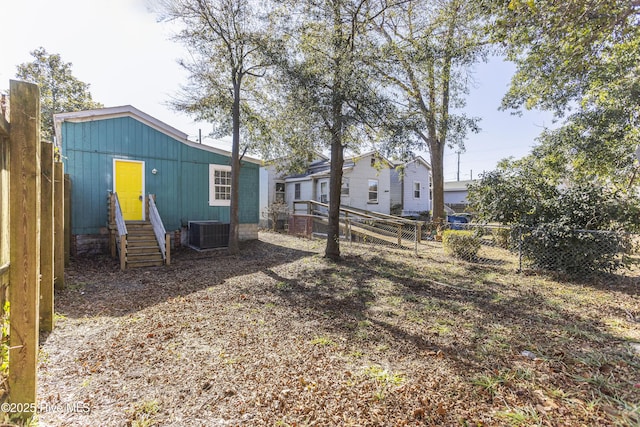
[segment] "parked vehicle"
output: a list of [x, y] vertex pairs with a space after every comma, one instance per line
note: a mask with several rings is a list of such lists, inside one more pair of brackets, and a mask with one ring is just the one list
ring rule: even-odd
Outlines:
[[450, 228], [456, 230], [460, 230], [464, 229], [464, 226], [460, 224], [465, 224], [469, 223], [470, 219], [470, 216], [466, 214], [456, 214], [454, 215], [447, 215], [447, 221], [450, 225]]

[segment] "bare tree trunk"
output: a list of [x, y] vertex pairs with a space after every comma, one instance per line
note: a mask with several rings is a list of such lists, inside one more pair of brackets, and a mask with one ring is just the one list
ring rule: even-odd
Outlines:
[[344, 157], [341, 138], [337, 131], [332, 137], [331, 154], [331, 171], [329, 187], [329, 206], [328, 233], [325, 253], [325, 257], [334, 260], [340, 260], [340, 254], [339, 238], [340, 234], [340, 204]]
[[236, 75], [234, 81], [234, 100], [232, 110], [232, 143], [231, 166], [231, 190], [230, 213], [230, 227], [229, 244], [228, 249], [231, 254], [239, 254], [239, 201], [240, 163], [239, 157], [240, 135], [240, 82], [241, 77]]
[[430, 146], [430, 157], [432, 168], [432, 186], [433, 204], [432, 208], [433, 212], [433, 218], [434, 222], [440, 222], [445, 220], [446, 218], [444, 210], [444, 200], [443, 185], [444, 181], [443, 170], [443, 159], [444, 151], [442, 145], [437, 142], [433, 142]]
[[331, 162], [329, 190], [329, 207], [328, 230], [327, 242], [325, 252], [325, 257], [334, 260], [340, 260], [340, 254], [339, 238], [340, 232], [340, 210], [341, 192], [344, 158], [342, 139], [342, 103], [340, 93], [334, 88], [332, 115], [333, 121], [333, 127], [331, 137]]
[[343, 54], [345, 50], [341, 16], [342, 3], [338, 1], [333, 4], [333, 42], [336, 54], [333, 60], [333, 75], [331, 123], [331, 158], [329, 192], [329, 210], [327, 242], [325, 252], [325, 257], [334, 260], [340, 260], [340, 245], [339, 241], [340, 231], [340, 205], [342, 180], [344, 157], [342, 140], [343, 124], [343, 79], [348, 78], [342, 74]]

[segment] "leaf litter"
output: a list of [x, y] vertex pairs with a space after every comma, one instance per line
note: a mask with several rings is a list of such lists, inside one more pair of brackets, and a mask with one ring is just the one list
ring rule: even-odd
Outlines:
[[74, 259], [67, 271], [67, 289], [56, 294], [57, 325], [53, 332], [41, 338], [41, 358], [38, 369], [38, 397], [49, 405], [88, 404], [91, 412], [59, 410], [38, 413], [40, 425], [65, 426], [239, 426], [396, 426], [435, 425], [488, 426], [503, 425], [582, 426], [633, 425], [640, 422], [640, 359], [629, 338], [638, 335], [639, 324], [630, 320], [640, 314], [637, 276], [589, 284], [560, 282], [544, 276], [517, 274], [509, 263], [484, 265], [449, 260], [438, 246], [427, 248], [417, 256], [392, 249], [343, 245], [344, 260], [336, 263], [322, 258], [323, 242], [261, 231], [259, 241], [245, 243], [239, 256], [229, 256], [225, 251], [197, 252], [179, 248], [168, 267], [120, 271], [116, 261], [105, 257]]

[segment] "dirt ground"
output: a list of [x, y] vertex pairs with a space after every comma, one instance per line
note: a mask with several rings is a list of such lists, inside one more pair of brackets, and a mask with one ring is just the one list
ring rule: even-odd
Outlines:
[[109, 258], [75, 259], [67, 272], [67, 289], [56, 295], [56, 330], [42, 338], [39, 368], [39, 425], [48, 426], [388, 426], [419, 425], [468, 426], [585, 426], [638, 425], [640, 421], [640, 357], [634, 343], [640, 342], [640, 304], [638, 280], [612, 278], [593, 284], [562, 283], [546, 277], [516, 273], [512, 264], [504, 262], [483, 263], [453, 262], [435, 246], [419, 254], [380, 248], [348, 248], [343, 262], [333, 263], [321, 257], [325, 243], [262, 232], [259, 241], [246, 243], [236, 258], [223, 251], [197, 252], [185, 248], [176, 252], [169, 267], [120, 271], [117, 262]]

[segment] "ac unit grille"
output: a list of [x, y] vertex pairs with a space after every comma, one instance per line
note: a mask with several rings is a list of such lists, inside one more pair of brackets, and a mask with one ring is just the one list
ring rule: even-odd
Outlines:
[[223, 247], [228, 247], [229, 235], [230, 224], [226, 223], [222, 223], [215, 221], [189, 221], [189, 243], [190, 245], [200, 249], [205, 249]]

